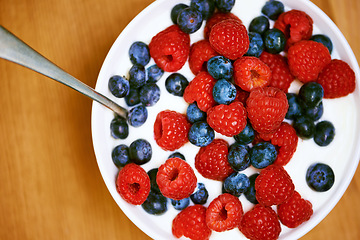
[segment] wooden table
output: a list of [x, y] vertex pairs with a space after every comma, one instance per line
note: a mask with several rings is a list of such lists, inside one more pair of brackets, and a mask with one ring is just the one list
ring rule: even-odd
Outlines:
[[[4, 60], [0, 60], [0, 101], [1, 105], [0, 124], [0, 239], [6, 240], [47, 239], [150, 239], [129, 221], [113, 200], [108, 191], [99, 172], [92, 146], [90, 117], [92, 102], [82, 95], [36, 73]], [[143, 9], [153, 1], [148, 0], [0, 0], [0, 23], [64, 69], [93, 88], [103, 61], [109, 49], [123, 28]], [[332, 212], [303, 239], [360, 239], [360, 173], [358, 169], [356, 174], [346, 193]], [[360, 0], [312, 0], [316, 4], [330, 16], [342, 31], [360, 61], [360, 32], [358, 26], [360, 19]]]

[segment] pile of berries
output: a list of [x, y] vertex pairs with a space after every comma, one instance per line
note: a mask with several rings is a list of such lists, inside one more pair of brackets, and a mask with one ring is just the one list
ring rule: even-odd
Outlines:
[[[311, 203], [301, 197], [284, 166], [289, 163], [297, 148], [298, 137], [305, 139], [312, 138], [320, 146], [329, 146], [335, 135], [334, 126], [328, 121], [319, 121], [323, 112], [323, 98], [342, 98], [355, 90], [355, 74], [346, 62], [331, 58], [332, 42], [326, 35], [312, 35], [313, 19], [304, 12], [297, 10], [285, 11], [282, 2], [274, 0], [267, 1], [261, 10], [262, 15], [253, 19], [248, 27], [244, 26], [240, 18], [231, 12], [236, 0], [192, 0], [189, 6], [182, 3], [173, 6], [170, 16], [173, 24], [155, 35], [147, 46], [144, 42], [136, 42], [130, 47], [129, 56], [133, 65], [129, 72], [129, 79], [115, 75], [109, 79], [109, 89], [115, 97], [124, 98], [130, 108], [128, 121], [116, 116], [110, 124], [112, 137], [124, 139], [128, 136], [129, 126], [140, 127], [147, 119], [147, 109], [155, 104], [160, 99], [160, 91], [157, 82], [165, 71], [171, 73], [164, 82], [168, 93], [182, 98], [189, 104], [186, 113], [164, 110], [158, 113], [154, 125], [154, 137], [157, 144], [165, 151], [176, 151], [188, 143], [199, 147], [193, 169], [181, 153], [175, 152], [160, 166], [146, 173], [140, 165], [150, 162], [152, 152], [151, 145], [144, 139], [138, 139], [128, 147], [122, 144], [114, 148], [111, 158], [120, 169], [116, 182], [117, 189], [122, 198], [129, 203], [142, 206], [147, 213], [158, 215], [167, 211], [167, 199], [171, 199], [174, 208], [181, 211], [173, 220], [172, 232], [175, 237], [185, 236], [191, 239], [209, 239], [212, 231], [221, 232], [237, 228], [249, 239], [277, 239], [281, 231], [281, 224], [293, 229], [310, 218], [313, 212]], [[318, 192], [328, 191], [333, 185], [335, 176], [329, 165], [318, 163], [309, 167], [305, 177], [309, 187]], [[205, 178], [222, 182], [222, 194], [214, 199], [205, 207], [209, 195], [205, 185], [197, 181], [196, 172]], [[255, 206], [249, 211], [244, 213], [239, 197], [242, 193]], [[190, 44], [190, 35], [200, 29], [204, 23], [204, 39]], [[178, 72], [187, 61], [194, 78], [190, 81]], [[295, 79], [303, 84], [298, 93], [287, 92]], [[249, 177], [241, 172], [251, 166], [258, 172]], [[156, 64], [144, 69], [152, 57]], [[270, 21], [274, 21], [274, 28], [270, 28]], [[228, 138], [233, 138], [233, 143], [229, 145]]]

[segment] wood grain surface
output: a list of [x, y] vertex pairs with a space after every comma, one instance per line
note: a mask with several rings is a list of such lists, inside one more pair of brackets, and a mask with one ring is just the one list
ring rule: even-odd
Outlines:
[[[149, 238], [130, 221], [118, 207], [110, 195], [99, 172], [92, 146], [90, 120], [92, 101], [78, 93], [41, 75], [19, 66], [1, 59], [0, 64], [0, 227], [0, 239], [5, 240], [52, 239], [126, 239], [137, 240]], [[137, 14], [153, 1], [149, 0], [0, 0], [0, 24], [13, 32], [30, 45], [74, 76], [93, 88], [103, 61], [112, 44], [123, 29]], [[360, 173], [358, 169], [354, 178], [345, 194], [332, 212], [316, 227], [301, 239], [351, 240], [360, 238]], [[359, 61], [360, 57], [360, 0], [313, 0], [337, 25], [345, 36]]]

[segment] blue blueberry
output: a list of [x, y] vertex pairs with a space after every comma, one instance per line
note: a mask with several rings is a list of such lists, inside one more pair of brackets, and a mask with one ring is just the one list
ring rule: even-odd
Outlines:
[[138, 104], [139, 103], [140, 103], [139, 89], [137, 88], [130, 87], [130, 89], [128, 95], [124, 98], [127, 105], [130, 106], [134, 106]]
[[129, 150], [128, 146], [127, 146], [123, 144], [116, 146], [112, 151], [112, 159], [114, 164], [118, 167], [123, 167], [127, 164], [131, 162], [130, 159], [129, 154]]
[[146, 82], [146, 73], [144, 67], [139, 65], [134, 65], [130, 68], [129, 73], [129, 81], [130, 87], [134, 88], [138, 88], [143, 86]]
[[115, 138], [116, 139], [125, 139], [127, 138], [129, 133], [128, 124], [126, 120], [124, 118], [117, 116], [111, 121], [110, 126], [111, 136]]
[[229, 80], [232, 78], [233, 74], [233, 66], [231, 60], [223, 56], [214, 56], [207, 61], [207, 68], [208, 72], [213, 78], [218, 79], [224, 79]]
[[177, 4], [172, 8], [171, 13], [171, 19], [174, 24], [177, 24], [178, 23], [177, 20], [179, 13], [186, 8], [190, 7], [189, 6], [185, 4], [181, 3], [180, 3], [178, 4]]
[[219, 104], [229, 104], [235, 99], [237, 91], [235, 85], [234, 85], [230, 82], [224, 79], [219, 79], [215, 84], [213, 88], [213, 97], [215, 101]]
[[284, 12], [284, 5], [280, 1], [270, 0], [266, 2], [261, 11], [262, 13], [272, 20], [276, 20], [280, 14]]
[[205, 204], [209, 196], [208, 192], [204, 184], [202, 183], [198, 183], [197, 186], [197, 188], [194, 193], [190, 195], [190, 199], [191, 199], [193, 203], [197, 204], [201, 204], [201, 205]]
[[155, 64], [146, 69], [146, 82], [149, 83], [155, 83], [163, 76], [164, 72], [164, 71]]
[[264, 48], [264, 43], [262, 37], [259, 33], [255, 32], [250, 32], [248, 33], [249, 37], [249, 40], [250, 42], [248, 50], [246, 54], [248, 56], [252, 56], [259, 57], [263, 51], [265, 47]]
[[314, 121], [316, 121], [320, 119], [322, 117], [323, 113], [324, 110], [322, 100], [319, 104], [314, 107], [309, 107], [304, 103], [302, 104], [303, 108], [303, 114], [307, 117]]
[[314, 82], [308, 82], [301, 86], [301, 87], [298, 94], [300, 99], [309, 107], [314, 107], [318, 105], [322, 100], [324, 95], [324, 91], [322, 86], [318, 83]]
[[214, 140], [215, 134], [213, 129], [209, 126], [207, 122], [203, 121], [199, 121], [201, 122], [195, 122], [191, 127], [188, 134], [188, 138], [190, 142], [196, 146], [201, 147], [207, 146], [209, 144]]
[[269, 29], [270, 25], [269, 20], [267, 17], [263, 16], [257, 16], [259, 17], [255, 17], [250, 23], [249, 28], [249, 32], [256, 32], [262, 35]]
[[250, 159], [252, 166], [253, 166], [258, 169], [262, 169], [274, 163], [275, 160], [277, 156], [277, 152], [275, 146], [272, 144], [268, 142], [260, 142], [253, 146], [250, 150]]
[[139, 105], [131, 109], [130, 110], [128, 116], [128, 121], [131, 126], [135, 127], [139, 127], [143, 125], [146, 121], [148, 116], [148, 112], [145, 106], [141, 105]]
[[135, 65], [139, 65], [144, 66], [148, 64], [150, 60], [150, 53], [148, 45], [143, 42], [137, 41], [131, 45], [131, 46], [129, 50], [130, 61]]
[[333, 49], [333, 45], [331, 40], [328, 36], [321, 34], [315, 34], [317, 35], [313, 35], [310, 39], [311, 40], [324, 44], [325, 47], [327, 47], [331, 55]]
[[185, 89], [188, 85], [189, 83], [186, 77], [179, 73], [171, 73], [167, 78], [165, 82], [165, 86], [168, 92], [173, 95], [178, 96], [183, 96]]
[[120, 98], [124, 97], [129, 93], [130, 89], [130, 85], [128, 80], [123, 77], [116, 75], [113, 76], [109, 78], [108, 87], [110, 91], [115, 97]]
[[230, 146], [227, 158], [230, 165], [235, 171], [242, 171], [249, 167], [250, 165], [249, 150], [249, 146], [245, 145], [235, 142]]
[[238, 197], [248, 189], [250, 185], [250, 181], [248, 177], [245, 174], [236, 172], [234, 173], [233, 173], [228, 177], [225, 180], [223, 184], [223, 191], [227, 193], [229, 193], [237, 197]]
[[286, 119], [293, 120], [298, 117], [302, 115], [302, 107], [301, 100], [299, 99], [297, 94], [293, 93], [288, 93], [286, 94], [287, 98], [289, 107], [285, 117]]
[[167, 198], [165, 197], [161, 194], [156, 192], [150, 191], [150, 192], [147, 198], [143, 204], [141, 205], [144, 210], [148, 213], [154, 215], [160, 215], [166, 212], [167, 210]]
[[215, 9], [215, 4], [213, 0], [191, 0], [190, 7], [195, 9], [202, 13], [202, 19], [205, 20], [209, 19], [213, 14]]
[[131, 161], [139, 165], [145, 164], [146, 163], [150, 161], [152, 156], [152, 149], [151, 145], [147, 140], [143, 139], [137, 139], [130, 144], [129, 149], [129, 154]]
[[170, 154], [168, 158], [175, 158], [176, 157], [181, 159], [185, 161], [186, 161], [185, 156], [179, 152], [175, 152], [171, 154]]
[[307, 139], [312, 138], [315, 132], [315, 126], [314, 121], [309, 118], [305, 116], [301, 116], [297, 118], [296, 118], [293, 123], [293, 126], [297, 133], [297, 135], [303, 139]]
[[200, 29], [201, 26], [203, 21], [202, 14], [202, 13], [197, 10], [190, 7], [188, 7], [179, 12], [177, 20], [177, 23], [180, 29], [184, 32], [188, 34], [194, 33], [195, 32]]
[[250, 182], [250, 186], [249, 187], [244, 193], [245, 196], [247, 200], [254, 204], [258, 204], [258, 202], [256, 198], [255, 181], [256, 179], [259, 175], [259, 173], [255, 173], [249, 177]]
[[196, 102], [189, 104], [189, 106], [187, 108], [186, 115], [189, 122], [194, 123], [200, 121], [206, 121], [207, 116], [206, 112], [203, 111], [199, 109]]
[[335, 134], [335, 128], [333, 124], [331, 122], [327, 121], [321, 121], [316, 124], [315, 129], [314, 140], [317, 145], [322, 146], [327, 146], [333, 141]]
[[176, 210], [182, 210], [189, 206], [190, 202], [190, 198], [186, 198], [179, 200], [175, 200], [171, 199], [171, 203]]
[[250, 143], [253, 142], [253, 141], [255, 137], [255, 132], [250, 123], [251, 122], [247, 122], [247, 124], [243, 131], [238, 134], [234, 136], [235, 141], [241, 144], [243, 144], [245, 145]]
[[318, 192], [323, 192], [327, 191], [333, 186], [335, 179], [335, 175], [332, 169], [329, 165], [321, 163], [315, 163], [309, 167], [306, 173], [306, 181], [309, 187], [314, 190]]
[[231, 11], [235, 4], [235, 0], [215, 0], [215, 4], [217, 8], [220, 12], [227, 13]]
[[149, 107], [154, 105], [159, 101], [160, 97], [160, 88], [154, 83], [147, 83], [149, 84], [145, 84], [139, 91], [140, 101], [144, 106]]
[[263, 37], [264, 41], [265, 50], [270, 53], [275, 54], [282, 52], [284, 50], [286, 42], [286, 40], [285, 36], [283, 32], [275, 28], [271, 28], [273, 29], [270, 29], [265, 32]]
[[154, 168], [150, 170], [147, 173], [150, 179], [151, 192], [152, 191], [154, 191], [158, 193], [161, 193], [157, 183], [156, 181], [157, 171], [158, 173], [158, 168]]

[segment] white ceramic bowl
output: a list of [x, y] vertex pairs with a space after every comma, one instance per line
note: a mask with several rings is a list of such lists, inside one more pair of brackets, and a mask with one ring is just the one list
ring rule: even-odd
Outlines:
[[[314, 213], [310, 220], [295, 229], [290, 229], [282, 225], [281, 239], [298, 239], [318, 224], [332, 209], [341, 198], [349, 184], [354, 174], [358, 164], [360, 153], [360, 108], [359, 80], [357, 86], [355, 92], [347, 97], [331, 100], [324, 99], [324, 114], [321, 120], [330, 120], [336, 128], [336, 135], [334, 140], [328, 147], [317, 147], [312, 139], [304, 141], [300, 139], [297, 150], [289, 164], [285, 167], [292, 178], [298, 192], [313, 204]], [[110, 123], [114, 116], [112, 112], [95, 102], [92, 111], [92, 131], [94, 148], [101, 174], [113, 198], [122, 210], [132, 222], [153, 239], [174, 239], [171, 229], [172, 220], [178, 212], [169, 203], [167, 212], [160, 216], [154, 216], [147, 213], [139, 206], [133, 206], [125, 202], [116, 191], [115, 180], [119, 170], [113, 163], [111, 157], [112, 148], [120, 144], [129, 144], [138, 138], [145, 138], [151, 143], [153, 151], [152, 161], [141, 166], [147, 171], [160, 166], [171, 153], [162, 150], [158, 147], [153, 138], [153, 125], [156, 115], [160, 110], [169, 109], [185, 113], [187, 105], [182, 98], [176, 97], [167, 93], [164, 82], [169, 73], [165, 73], [158, 83], [161, 90], [161, 99], [155, 106], [148, 108], [149, 116], [147, 122], [140, 128], [130, 128], [130, 136], [125, 140], [116, 140], [110, 136]], [[129, 47], [135, 41], [142, 41], [148, 44], [154, 35], [172, 24], [170, 17], [170, 12], [173, 6], [180, 2], [189, 4], [191, 0], [157, 0], [145, 9], [124, 29], [111, 48], [102, 66], [95, 89], [122, 105], [126, 106], [125, 102], [112, 96], [108, 89], [108, 79], [114, 75], [127, 75], [131, 65], [128, 54]], [[283, 0], [287, 10], [292, 9], [302, 10], [311, 16], [314, 21], [314, 34], [323, 33], [331, 37], [334, 47], [332, 57], [346, 61], [355, 72], [357, 80], [360, 76], [358, 63], [349, 45], [343, 35], [329, 17], [310, 1], [304, 0]], [[305, 180], [305, 174], [308, 167], [315, 162], [324, 162], [332, 167], [335, 173], [335, 184], [328, 192], [318, 193], [308, 187]], [[237, 0], [232, 12], [238, 16], [248, 28], [251, 19], [261, 14], [261, 8], [266, 0]], [[221, 191], [221, 183], [216, 181], [208, 180], [197, 174], [198, 182], [204, 182], [210, 194], [206, 207]], [[213, 232], [211, 239], [246, 239], [237, 228], [228, 232], [220, 233]], [[177, 151], [184, 154], [189, 164], [194, 168], [194, 157], [199, 149], [189, 143]], [[179, 71], [190, 81], [194, 77], [187, 64]], [[203, 38], [203, 28], [191, 35], [191, 43], [195, 42]], [[253, 205], [247, 201], [245, 197], [240, 197], [245, 212], [251, 209]], [[291, 86], [291, 91], [297, 92], [299, 84], [295, 83]], [[257, 170], [250, 168], [243, 172], [249, 175]], [[224, 138], [217, 133], [216, 137]], [[148, 66], [154, 63], [152, 59]]]

